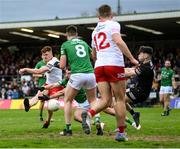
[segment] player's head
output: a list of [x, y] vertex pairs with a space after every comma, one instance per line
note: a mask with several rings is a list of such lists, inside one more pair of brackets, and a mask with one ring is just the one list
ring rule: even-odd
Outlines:
[[70, 27], [69, 25], [66, 29], [67, 38], [68, 40], [72, 38], [72, 37], [76, 37], [78, 35], [77, 31], [77, 27], [72, 25]]
[[46, 46], [41, 49], [42, 57], [42, 58], [46, 63], [51, 60], [53, 56], [52, 49], [50, 46]]
[[100, 6], [98, 9], [98, 15], [99, 19], [103, 19], [112, 18], [112, 11], [110, 6], [105, 4], [105, 5]]
[[139, 51], [138, 60], [141, 62], [143, 62], [147, 60], [147, 61], [151, 60], [153, 53], [153, 48], [149, 46], [140, 46]]
[[165, 66], [166, 68], [170, 68], [171, 67], [171, 63], [170, 60], [166, 60], [165, 62]]

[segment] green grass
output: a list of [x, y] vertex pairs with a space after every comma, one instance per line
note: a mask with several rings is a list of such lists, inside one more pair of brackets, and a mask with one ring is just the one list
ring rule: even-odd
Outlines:
[[89, 136], [84, 134], [81, 128], [81, 124], [77, 122], [73, 121], [72, 126], [73, 132], [73, 136], [69, 137], [64, 137], [59, 135], [59, 133], [64, 127], [64, 121], [63, 112], [64, 111], [60, 110], [54, 114], [55, 121], [51, 123], [50, 127], [47, 129], [41, 129], [43, 123], [39, 121], [39, 110], [32, 110], [27, 113], [22, 110], [0, 110], [0, 148], [10, 148], [14, 147], [19, 148], [62, 148], [118, 148], [122, 147], [131, 148], [141, 148], [139, 147], [148, 148], [155, 148], [176, 147], [180, 148], [180, 110], [172, 110], [169, 117], [161, 117], [160, 114], [162, 110], [159, 108], [141, 108], [139, 109], [135, 109], [141, 112], [141, 122], [142, 128], [138, 131], [132, 127], [128, 125], [127, 132], [129, 140], [128, 142], [118, 142], [114, 141], [114, 134], [113, 130], [115, 129], [115, 118], [103, 113], [101, 114], [102, 120], [105, 124], [104, 136], [96, 136], [96, 134], [94, 126], [91, 134]]

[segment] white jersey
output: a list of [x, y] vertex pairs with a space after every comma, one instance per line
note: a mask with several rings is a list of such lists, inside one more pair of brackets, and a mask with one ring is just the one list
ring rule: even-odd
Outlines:
[[59, 63], [59, 60], [55, 57], [54, 57], [47, 63], [46, 67], [47, 66], [49, 69], [50, 70], [45, 73], [46, 77], [46, 84], [50, 84], [55, 83], [62, 80], [62, 70], [60, 68], [54, 67], [55, 62], [56, 63]]
[[124, 67], [124, 60], [122, 52], [119, 49], [112, 39], [112, 35], [115, 33], [119, 33], [120, 35], [120, 24], [117, 22], [109, 20], [108, 20], [104, 22], [98, 22], [98, 23], [92, 34], [92, 48], [95, 48], [97, 53], [97, 59], [95, 63], [95, 67], [104, 66], [120, 66]]

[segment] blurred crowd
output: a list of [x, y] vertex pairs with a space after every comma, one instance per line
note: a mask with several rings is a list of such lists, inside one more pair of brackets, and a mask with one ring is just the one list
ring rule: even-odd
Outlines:
[[34, 95], [35, 82], [34, 82], [32, 78], [31, 80], [21, 79], [21, 77], [18, 72], [20, 68], [25, 67], [34, 67], [36, 63], [40, 60], [40, 56], [35, 55], [37, 54], [32, 54], [28, 52], [23, 51], [19, 52], [20, 51], [14, 52], [12, 52], [7, 49], [0, 51], [1, 55], [0, 53], [0, 99], [19, 99], [24, 97], [25, 96], [29, 96]]
[[[8, 50], [9, 49], [3, 50], [1, 48], [0, 55], [0, 99], [20, 99], [24, 97], [25, 96], [31, 96], [35, 94], [36, 92], [37, 81], [35, 81], [31, 76], [29, 79], [23, 78], [18, 74], [19, 69], [23, 67], [31, 67], [31, 68], [35, 67], [36, 63], [41, 59], [40, 55], [31, 52], [23, 51], [16, 51], [12, 52]], [[164, 61], [167, 59], [171, 60], [173, 70], [174, 70], [176, 75], [175, 76], [177, 82], [179, 82], [180, 70], [180, 49], [154, 49], [153, 61], [155, 68], [156, 74], [156, 78], [153, 83], [153, 90], [159, 91], [159, 86], [160, 81], [159, 77], [160, 75], [161, 69], [164, 65]], [[128, 61], [126, 61], [126, 65], [130, 65]]]

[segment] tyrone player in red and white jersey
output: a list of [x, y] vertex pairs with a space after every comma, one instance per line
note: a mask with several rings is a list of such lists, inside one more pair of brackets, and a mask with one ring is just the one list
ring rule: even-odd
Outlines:
[[101, 95], [102, 100], [95, 101], [88, 113], [84, 113], [81, 118], [84, 118], [84, 126], [87, 122], [86, 121], [97, 113], [108, 107], [111, 102], [112, 96], [112, 91], [115, 97], [115, 106], [114, 106], [116, 114], [117, 123], [117, 127], [119, 130], [114, 140], [121, 141], [126, 141], [127, 139], [125, 132], [125, 118], [126, 114], [125, 97], [125, 79], [124, 66], [124, 62], [123, 53], [133, 64], [137, 65], [138, 62], [132, 55], [126, 44], [121, 37], [120, 30], [120, 24], [112, 20], [112, 14], [111, 7], [107, 5], [102, 5], [98, 10], [99, 17], [99, 21], [97, 25], [92, 34], [92, 54], [95, 60], [95, 72], [96, 80], [98, 84], [98, 89]]

